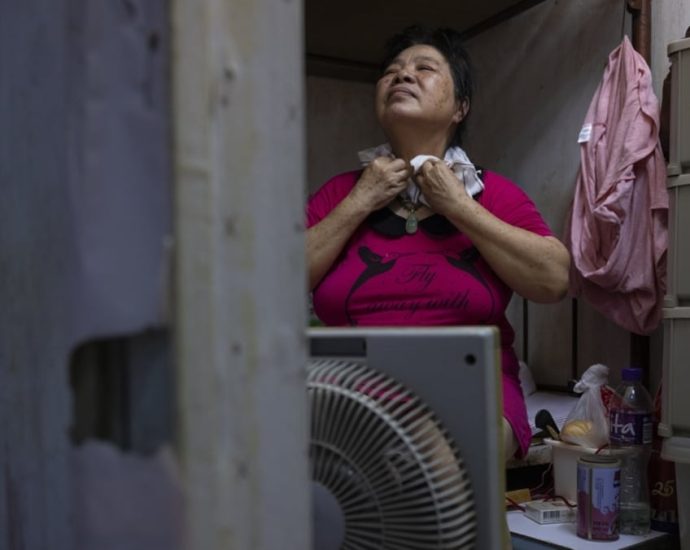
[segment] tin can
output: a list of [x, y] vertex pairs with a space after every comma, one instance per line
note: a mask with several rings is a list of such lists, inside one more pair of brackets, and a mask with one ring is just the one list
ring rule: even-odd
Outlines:
[[620, 482], [620, 460], [612, 456], [600, 455], [588, 455], [578, 458], [577, 475], [577, 535], [585, 539], [607, 541], [619, 539], [619, 504]]

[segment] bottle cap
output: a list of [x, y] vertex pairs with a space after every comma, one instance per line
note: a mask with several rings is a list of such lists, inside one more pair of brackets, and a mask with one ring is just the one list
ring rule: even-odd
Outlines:
[[643, 372], [642, 369], [633, 367], [632, 367], [622, 369], [622, 379], [628, 381], [641, 381]]

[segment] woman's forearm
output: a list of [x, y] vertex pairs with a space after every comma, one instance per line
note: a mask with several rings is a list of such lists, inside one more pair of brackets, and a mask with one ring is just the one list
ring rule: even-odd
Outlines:
[[496, 274], [517, 293], [530, 300], [544, 303], [555, 302], [564, 297], [568, 287], [570, 257], [564, 245], [552, 237], [544, 237], [502, 221], [470, 197], [461, 186], [457, 186], [457, 178], [443, 162], [426, 160], [415, 178], [432, 209], [446, 217], [471, 240]]
[[308, 229], [306, 241], [308, 273], [310, 291], [316, 286], [331, 267], [353, 233], [371, 212], [384, 207], [407, 186], [410, 171], [405, 161], [388, 157], [378, 157], [367, 166], [348, 195], [324, 218], [317, 224]]
[[469, 200], [460, 203], [448, 213], [449, 220], [470, 238], [483, 257], [500, 278], [517, 293], [529, 300], [541, 303], [553, 303], [563, 298], [567, 292], [570, 258], [565, 246], [554, 237], [544, 237], [506, 223], [494, 216], [475, 201]]
[[317, 224], [308, 229], [306, 233], [306, 249], [310, 292], [316, 286], [331, 267], [356, 229], [364, 220], [369, 213], [369, 209], [364, 205], [360, 204], [347, 196], [343, 201], [322, 220]]

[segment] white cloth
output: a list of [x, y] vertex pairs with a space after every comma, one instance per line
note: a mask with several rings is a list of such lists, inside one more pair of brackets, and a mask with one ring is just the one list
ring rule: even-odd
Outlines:
[[[461, 147], [454, 146], [449, 148], [446, 152], [443, 159], [446, 164], [455, 174], [460, 182], [464, 187], [469, 196], [474, 197], [484, 189], [484, 185], [478, 175], [475, 167]], [[363, 150], [358, 153], [359, 160], [364, 167], [378, 157], [393, 157], [390, 145], [386, 143], [381, 145]], [[410, 178], [406, 192], [409, 199], [413, 204], [423, 203], [428, 206], [427, 202], [416, 183]], [[440, 160], [432, 155], [418, 155], [410, 160], [415, 176], [425, 161], [431, 159]]]

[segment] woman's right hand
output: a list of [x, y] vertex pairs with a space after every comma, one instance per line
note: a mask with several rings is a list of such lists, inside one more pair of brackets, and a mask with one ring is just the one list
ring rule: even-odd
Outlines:
[[358, 204], [361, 208], [365, 208], [370, 211], [374, 211], [384, 207], [399, 194], [406, 189], [408, 180], [411, 175], [411, 169], [404, 160], [387, 157], [376, 157], [365, 169], [350, 194], [350, 198]]
[[345, 200], [341, 201], [329, 214], [318, 223], [307, 230], [307, 253], [310, 290], [314, 289], [336, 260], [353, 233], [372, 211], [382, 208], [406, 188], [411, 170], [404, 160], [387, 157], [378, 157], [367, 166]]

